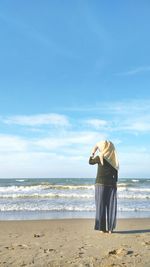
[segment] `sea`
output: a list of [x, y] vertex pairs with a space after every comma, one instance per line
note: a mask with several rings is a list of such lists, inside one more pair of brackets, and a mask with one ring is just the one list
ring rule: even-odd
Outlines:
[[[23, 179], [0, 179], [0, 220], [29, 220], [50, 219], [83, 218], [95, 218], [95, 203], [94, 188], [95, 178], [51, 178], [47, 179], [43, 178], [39, 179]], [[117, 194], [117, 218], [143, 218], [150, 217], [150, 179], [146, 179], [126, 178], [127, 179], [120, 178], [118, 183]]]

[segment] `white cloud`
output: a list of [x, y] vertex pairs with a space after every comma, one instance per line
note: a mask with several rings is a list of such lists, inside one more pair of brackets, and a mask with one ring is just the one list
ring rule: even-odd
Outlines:
[[139, 178], [143, 177], [142, 178], [150, 177], [149, 170], [150, 154], [142, 148], [142, 149], [139, 147], [130, 147], [125, 149], [123, 149], [117, 154], [119, 154], [120, 168], [120, 172], [119, 170], [120, 177], [131, 177], [135, 178], [135, 177]]
[[[65, 152], [66, 151], [73, 151], [73, 147], [74, 148], [74, 152], [77, 151], [83, 154], [84, 153], [89, 149], [98, 141], [106, 138], [106, 135], [98, 132], [92, 131], [91, 132], [87, 131], [81, 131], [77, 132], [63, 132], [62, 137], [60, 134], [57, 136], [42, 138], [38, 140], [34, 141], [35, 146], [40, 147], [47, 150], [52, 150], [57, 151], [55, 150], [61, 151], [63, 148], [64, 154]], [[83, 148], [84, 146], [84, 150], [82, 151], [81, 151]], [[70, 148], [70, 150], [67, 149]]]
[[19, 151], [17, 152], [25, 151], [27, 150], [29, 145], [29, 141], [25, 140], [22, 138], [17, 136], [5, 135], [0, 135], [0, 152], [4, 153], [5, 152], [15, 152]]
[[11, 116], [6, 118], [2, 118], [2, 121], [7, 124], [14, 124], [24, 126], [30, 126], [30, 127], [46, 125], [61, 126], [69, 126], [69, 122], [67, 117], [64, 115], [63, 115], [52, 113], [48, 114], [41, 114], [29, 116], [20, 116], [22, 115], [16, 116]]
[[146, 133], [150, 131], [150, 117], [149, 115], [141, 116], [132, 115], [132, 113], [130, 118], [124, 118], [124, 120], [119, 122], [115, 129], [116, 131], [120, 131], [124, 132], [127, 131], [133, 133]]
[[50, 136], [44, 137], [27, 137], [25, 138], [20, 136], [4, 135], [0, 135], [0, 151], [4, 153], [11, 152], [9, 153], [16, 152], [26, 152], [30, 153], [35, 152], [42, 152], [57, 153], [57, 155], [61, 154], [63, 150], [64, 155], [66, 153], [71, 155], [76, 154], [74, 155], [81, 154], [90, 153], [90, 150], [93, 145], [98, 141], [107, 137], [103, 134], [99, 134], [99, 132], [93, 131], [94, 132], [84, 131], [75, 132], [67, 131], [60, 131], [58, 134], [54, 133]]
[[150, 122], [149, 122], [137, 121], [139, 122], [134, 122], [129, 125], [123, 128], [125, 129], [133, 131], [142, 132], [149, 132], [150, 130]]
[[[85, 120], [86, 124], [91, 126], [91, 129], [100, 129], [102, 133], [103, 132], [107, 132], [108, 136], [113, 134], [111, 133], [120, 132], [123, 134], [127, 133], [125, 132], [129, 132], [132, 134], [138, 133], [145, 132], [145, 133], [150, 131], [150, 100], [149, 99], [145, 100], [135, 100], [126, 102], [122, 102], [104, 103], [99, 106], [101, 107], [94, 107], [93, 111], [91, 106], [91, 112], [95, 113], [96, 111], [96, 118], [98, 113], [99, 115], [102, 119], [93, 118], [89, 120]], [[107, 117], [108, 117], [109, 114], [109, 120], [103, 119]]]
[[138, 116], [144, 114], [144, 115], [150, 113], [150, 99], [133, 99], [135, 100], [117, 101], [109, 102], [95, 103], [95, 105], [89, 106], [83, 106], [77, 107], [79, 106], [73, 107], [67, 107], [61, 108], [61, 110], [69, 112], [79, 112], [82, 117], [83, 112], [85, 117], [86, 112], [89, 116], [89, 113], [93, 115], [94, 114], [96, 114], [96, 118], [98, 115], [100, 116], [102, 120], [106, 120], [102, 118], [106, 116], [114, 116], [114, 115], [118, 117], [125, 116]]
[[[97, 166], [90, 166], [88, 163], [88, 155], [66, 155], [61, 151], [55, 153], [37, 152], [14, 152], [6, 154], [0, 154], [0, 160], [1, 172], [0, 176], [4, 178], [7, 177], [16, 177], [14, 178], [23, 177], [51, 177], [55, 178], [62, 177], [70, 178], [75, 177], [84, 177], [82, 178], [91, 177], [95, 177], [97, 170]], [[119, 151], [119, 158], [120, 164], [119, 177], [129, 177], [133, 178], [138, 177], [149, 177], [149, 168], [150, 156], [148, 152], [135, 149], [133, 146], [130, 150], [128, 149]]]
[[48, 153], [44, 153], [34, 152], [30, 153], [24, 152], [25, 153], [12, 153], [1, 155], [0, 153], [0, 160], [1, 172], [0, 176], [4, 178], [10, 177], [15, 178], [25, 178], [32, 177], [38, 178], [42, 177], [47, 178], [61, 178], [66, 177], [64, 178], [81, 177], [85, 178], [87, 177], [91, 177], [92, 173], [94, 177], [94, 168], [90, 168], [88, 161], [88, 157], [76, 156], [64, 156], [64, 154]]
[[[11, 128], [16, 135], [4, 134], [0, 134], [0, 155], [1, 177], [17, 177], [21, 176], [34, 177], [66, 177], [94, 177], [96, 173], [96, 168], [92, 168], [87, 164], [89, 155], [94, 144], [99, 141], [110, 138], [117, 146], [119, 154], [120, 164], [120, 177], [143, 176], [148, 176], [149, 172], [148, 168], [150, 159], [147, 150], [140, 150], [140, 146], [144, 147], [145, 142], [143, 135], [148, 133], [150, 130], [150, 101], [131, 101], [128, 103], [112, 103], [109, 112], [103, 115], [102, 111], [108, 110], [110, 102], [101, 105], [100, 115], [97, 111], [91, 119], [86, 118], [84, 113], [84, 119], [80, 118], [71, 121], [72, 125], [69, 124], [69, 117], [58, 114], [48, 114], [29, 116], [13, 116], [5, 118], [5, 125], [1, 129], [10, 131]], [[135, 144], [137, 140], [132, 140], [133, 136], [126, 138], [126, 133], [131, 134], [138, 134], [138, 150]], [[22, 136], [21, 125], [27, 126], [31, 126], [27, 129], [33, 129], [28, 136], [28, 131], [24, 131]], [[59, 131], [54, 126], [49, 130], [42, 125], [60, 126]], [[129, 140], [135, 147], [128, 147], [126, 151], [123, 147], [127, 145]], [[11, 125], [10, 128], [7, 124], [18, 124], [18, 127]], [[142, 140], [139, 138], [142, 133]], [[36, 132], [36, 127], [40, 130]], [[56, 117], [51, 115], [59, 115]], [[1, 116], [1, 121], [4, 120]], [[70, 126], [66, 128], [63, 126]], [[97, 119], [98, 115], [100, 119]], [[20, 131], [20, 137], [18, 134]]]
[[87, 132], [81, 131], [77, 133], [73, 132], [68, 132], [66, 131], [61, 138], [60, 132], [58, 136], [54, 136], [45, 138], [26, 138], [26, 139], [16, 136], [0, 135], [0, 140], [0, 160], [1, 172], [0, 177], [67, 177], [90, 177], [91, 173], [95, 171], [88, 167], [88, 158], [90, 154], [92, 146], [100, 139], [105, 137], [96, 132]]
[[107, 121], [99, 119], [87, 119], [89, 120], [85, 120], [85, 123], [90, 126], [95, 127], [93, 128], [98, 129], [102, 128], [102, 129], [106, 127], [107, 127], [108, 123]]

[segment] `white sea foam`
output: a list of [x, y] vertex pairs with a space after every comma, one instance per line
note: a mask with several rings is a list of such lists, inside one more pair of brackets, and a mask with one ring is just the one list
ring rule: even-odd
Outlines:
[[[24, 194], [26, 193], [19, 194], [15, 193], [11, 194], [2, 194], [0, 195], [0, 199], [16, 199], [30, 199], [34, 198], [45, 199], [49, 199], [60, 198], [64, 199], [68, 198], [73, 199], [71, 198], [78, 199], [93, 199], [94, 197], [94, 192], [90, 194], [89, 193], [85, 194], [73, 193], [61, 193], [55, 192], [57, 193], [46, 193], [44, 194], [40, 193]], [[125, 193], [127, 194], [118, 193], [118, 198], [121, 199], [150, 199], [150, 195], [148, 193], [146, 194], [131, 194]]]
[[95, 206], [91, 207], [88, 206], [80, 207], [71, 205], [65, 206], [49, 207], [48, 205], [46, 206], [44, 205], [43, 207], [39, 206], [28, 206], [14, 205], [10, 205], [4, 206], [3, 204], [2, 208], [0, 205], [0, 211], [95, 211]]
[[7, 199], [16, 198], [43, 198], [43, 199], [46, 198], [80, 198], [78, 199], [83, 198], [92, 198], [95, 196], [92, 194], [78, 194], [74, 193], [70, 194], [56, 193], [51, 193], [43, 194], [35, 193], [30, 195], [28, 194], [4, 194], [0, 196], [0, 198], [9, 198]]
[[[56, 190], [63, 190], [67, 191], [72, 190], [89, 190], [93, 191], [95, 187], [93, 186], [95, 185], [82, 185], [84, 186], [78, 185], [49, 185], [44, 184], [40, 185], [24, 186], [18, 185], [20, 186], [10, 186], [0, 187], [0, 193], [4, 193], [8, 192], [12, 193], [19, 192], [27, 192], [29, 193], [34, 191], [38, 191], [43, 192], [41, 191]], [[118, 191], [137, 191], [146, 192], [150, 192], [150, 188], [140, 187], [142, 188], [130, 187], [129, 187], [125, 184], [118, 184]]]
[[150, 208], [142, 207], [131, 207], [133, 208], [127, 207], [118, 207], [118, 211], [123, 211], [121, 212], [130, 211], [136, 212], [141, 211], [148, 211], [149, 213], [150, 209]]
[[49, 189], [53, 190], [55, 189], [62, 190], [83, 190], [81, 189], [88, 190], [86, 189], [91, 190], [95, 189], [94, 188], [94, 185], [51, 185], [43, 184], [41, 185], [24, 186], [18, 185], [20, 186], [12, 186], [0, 187], [0, 192], [9, 192], [9, 191], [11, 192], [26, 191], [30, 192], [34, 190], [51, 190]]
[[141, 193], [146, 192], [150, 192], [150, 188], [142, 188], [128, 187], [129, 188], [125, 187], [123, 188], [118, 188], [118, 192], [122, 192], [120, 191], [124, 192], [122, 191], [126, 192], [124, 191], [129, 192], [143, 192]]
[[118, 194], [118, 198], [121, 199], [150, 199], [150, 195], [148, 194]]
[[[0, 187], [0, 199], [5, 198], [13, 198], [11, 199], [20, 198], [74, 198], [89, 199], [94, 197], [94, 185], [86, 186], [88, 185], [78, 186], [74, 185], [72, 186], [54, 185], [49, 185], [41, 184], [43, 185], [22, 186], [12, 186]], [[136, 187], [125, 187], [121, 186], [123, 187], [118, 187], [117, 192], [118, 190], [118, 197], [124, 199], [149, 199], [150, 197], [150, 188], [140, 187], [142, 188]], [[68, 187], [68, 190], [66, 190], [66, 187]]]
[[46, 188], [41, 185], [29, 186], [23, 186], [19, 185], [21, 186], [12, 186], [0, 187], [0, 193], [3, 192], [13, 192], [11, 193], [16, 192], [23, 191], [30, 192], [34, 190], [40, 190], [44, 188]]
[[[13, 204], [15, 205], [5, 205], [1, 206], [0, 204], [0, 211], [36, 211], [72, 211], [82, 211], [80, 212], [87, 211], [95, 211], [95, 206], [72, 206], [74, 205], [57, 206], [51, 207], [47, 205], [43, 205], [39, 206], [35, 205], [26, 205], [28, 206], [19, 205]], [[146, 207], [118, 207], [118, 211], [124, 212], [127, 211], [131, 211], [135, 212], [142, 211], [150, 211], [150, 208]]]

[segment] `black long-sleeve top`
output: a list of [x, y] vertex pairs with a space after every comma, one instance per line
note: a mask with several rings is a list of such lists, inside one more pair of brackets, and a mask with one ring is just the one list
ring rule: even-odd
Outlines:
[[106, 185], [111, 185], [116, 186], [116, 184], [118, 180], [118, 172], [108, 161], [104, 159], [103, 164], [103, 165], [101, 164], [99, 156], [95, 156], [97, 157], [90, 157], [89, 160], [89, 164], [94, 165], [94, 164], [98, 164], [97, 174], [95, 183]]

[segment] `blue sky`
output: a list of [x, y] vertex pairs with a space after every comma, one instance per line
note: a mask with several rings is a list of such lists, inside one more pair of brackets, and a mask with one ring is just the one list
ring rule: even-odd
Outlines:
[[149, 49], [150, 45], [149, 27], [150, 23], [150, 1], [68, 1], [28, 1], [12, 1], [2, 0], [0, 4], [0, 113], [0, 177], [95, 177], [96, 168], [88, 165], [88, 158], [92, 147], [98, 140], [109, 139], [113, 141], [117, 147], [120, 163], [119, 177], [150, 177], [149, 163], [150, 159], [150, 57]]

